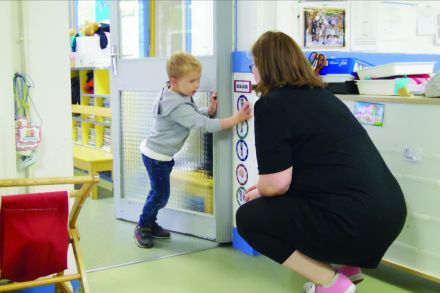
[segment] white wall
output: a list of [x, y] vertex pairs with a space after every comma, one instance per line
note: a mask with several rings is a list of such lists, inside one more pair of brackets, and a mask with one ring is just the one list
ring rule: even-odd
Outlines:
[[[70, 83], [69, 58], [69, 38], [68, 34], [69, 22], [68, 1], [0, 1], [0, 30], [3, 40], [8, 40], [2, 43], [0, 58], [1, 69], [0, 74], [0, 87], [5, 90], [0, 91], [1, 112], [0, 145], [0, 177], [40, 177], [71, 176], [73, 172], [72, 138], [71, 131]], [[14, 116], [12, 86], [13, 74], [17, 71], [23, 71], [33, 79], [35, 87], [31, 89], [31, 96], [38, 111], [43, 120], [42, 131], [42, 141], [37, 154], [37, 163], [33, 165], [27, 171], [17, 170], [15, 159]], [[22, 27], [22, 34], [17, 28]]]
[[13, 95], [12, 78], [14, 70], [13, 57], [13, 53], [16, 46], [13, 45], [13, 25], [12, 20], [14, 15], [12, 6], [10, 2], [0, 1], [0, 34], [3, 40], [0, 50], [0, 64], [2, 64], [0, 72], [0, 102], [0, 178], [12, 177], [16, 177], [15, 158], [15, 145], [12, 143], [15, 141], [14, 130], [14, 119], [12, 119], [14, 111]]
[[301, 15], [302, 7], [319, 6], [325, 5], [329, 7], [344, 7], [347, 12], [347, 46], [343, 51], [353, 51], [395, 53], [436, 54], [440, 53], [440, 44], [435, 44], [435, 35], [423, 35], [418, 32], [418, 22], [428, 19], [420, 12], [426, 7], [435, 16], [440, 13], [440, 1], [359, 1], [355, 0], [347, 1], [286, 1], [282, 0], [274, 1], [258, 1], [238, 0], [237, 7], [238, 15], [237, 24], [237, 49], [248, 51], [259, 36], [267, 30], [273, 30], [282, 31], [288, 34], [296, 40], [298, 44], [302, 43], [301, 37], [303, 28]]
[[239, 0], [237, 4], [237, 50], [250, 50], [250, 48], [260, 35], [266, 31], [276, 29], [276, 10], [278, 3], [274, 3], [273, 1], [249, 1]]
[[[440, 137], [428, 131], [429, 127], [440, 124], [440, 118], [438, 114], [440, 110], [440, 105], [426, 104], [385, 103], [384, 122], [383, 127], [371, 126], [364, 126], [403, 190], [408, 210], [408, 215], [402, 232], [387, 252], [385, 259], [392, 261], [440, 278], [440, 235], [439, 231], [440, 215], [440, 187], [439, 182], [440, 144]], [[413, 149], [416, 160], [409, 160], [405, 155], [405, 149]], [[346, 100], [345, 104], [353, 111], [355, 102]], [[374, 98], [370, 98], [370, 102], [375, 102]]]
[[[352, 35], [351, 40], [351, 50], [356, 51], [423, 54], [439, 54], [440, 50], [440, 44], [434, 43], [435, 35], [424, 34], [418, 31], [418, 25], [428, 20], [429, 16], [434, 17], [440, 13], [440, 1], [351, 1], [350, 10], [350, 18]], [[361, 33], [370, 32], [370, 44], [373, 39], [376, 44], [369, 45], [363, 44], [356, 46], [356, 37], [355, 33]], [[433, 23], [432, 30], [437, 30], [437, 23]], [[371, 31], [365, 26], [366, 22], [370, 24]], [[432, 14], [428, 16], [427, 10]]]

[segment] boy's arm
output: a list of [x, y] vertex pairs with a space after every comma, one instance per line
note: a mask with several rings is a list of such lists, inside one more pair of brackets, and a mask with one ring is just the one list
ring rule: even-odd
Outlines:
[[197, 112], [205, 116], [208, 116], [209, 118], [209, 111], [208, 107], [200, 107], [194, 102], [193, 97], [191, 97], [191, 101], [193, 105]]
[[214, 91], [210, 97], [210, 106], [208, 107], [201, 107], [197, 109], [198, 112], [203, 115], [211, 118], [214, 117], [217, 111], [217, 93], [215, 92]]
[[170, 117], [177, 123], [189, 129], [196, 128], [200, 128], [208, 132], [216, 132], [222, 129], [219, 119], [211, 119], [201, 114], [197, 111], [190, 105], [186, 104], [182, 104], [176, 108], [170, 113]]
[[209, 117], [208, 107], [198, 107], [197, 112], [205, 116]]
[[233, 116], [221, 119], [220, 120], [221, 129], [226, 129], [231, 128], [240, 123], [241, 122], [239, 118], [235, 115]]
[[246, 102], [241, 109], [231, 117], [220, 119], [211, 119], [198, 113], [191, 105], [186, 104], [182, 104], [172, 111], [170, 115], [173, 120], [183, 126], [190, 129], [193, 128], [201, 128], [208, 132], [216, 132], [225, 129], [231, 128], [236, 125], [250, 118], [251, 116], [252, 110], [251, 106]]

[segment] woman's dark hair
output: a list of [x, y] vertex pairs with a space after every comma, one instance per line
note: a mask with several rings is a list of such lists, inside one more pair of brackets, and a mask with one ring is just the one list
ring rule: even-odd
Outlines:
[[285, 85], [289, 85], [299, 87], [324, 88], [324, 84], [320, 78], [313, 70], [311, 65], [305, 57], [301, 49], [293, 39], [285, 33], [269, 31], [261, 35], [252, 47], [252, 53], [254, 62], [260, 74], [261, 81], [254, 86], [254, 90], [264, 96], [268, 94], [272, 89], [281, 87]]

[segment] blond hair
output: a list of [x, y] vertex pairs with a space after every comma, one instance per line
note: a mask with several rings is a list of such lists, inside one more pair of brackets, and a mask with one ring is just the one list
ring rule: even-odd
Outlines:
[[257, 93], [261, 93], [265, 97], [272, 89], [281, 87], [285, 85], [300, 87], [324, 88], [324, 84], [320, 78], [316, 75], [307, 59], [305, 57], [301, 49], [293, 39], [285, 33], [269, 31], [259, 37], [253, 46], [251, 51], [253, 56], [253, 60], [259, 71], [261, 80], [254, 88]]
[[202, 69], [202, 65], [194, 56], [189, 53], [181, 51], [182, 52], [177, 52], [171, 55], [167, 62], [166, 68], [167, 72], [169, 78], [180, 78], [182, 77], [190, 72], [196, 72], [200, 73]]

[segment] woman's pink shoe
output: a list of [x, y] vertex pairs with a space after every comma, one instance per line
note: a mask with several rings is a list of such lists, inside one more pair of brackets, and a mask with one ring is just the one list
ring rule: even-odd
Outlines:
[[364, 279], [361, 268], [360, 267], [346, 266], [337, 266], [339, 267], [335, 267], [335, 270], [340, 273], [344, 274], [346, 276], [355, 284], [357, 284], [363, 281]]
[[313, 284], [312, 287], [307, 290], [306, 293], [354, 293], [356, 290], [356, 286], [352, 283], [348, 277], [343, 274], [337, 272], [336, 279], [331, 285], [327, 286], [320, 286], [322, 285]]
[[[350, 279], [352, 283], [357, 284], [358, 284], [364, 280], [364, 279], [361, 268], [359, 267], [348, 266], [340, 265], [334, 265], [335, 270], [340, 273], [344, 274], [346, 276]], [[313, 287], [315, 286], [312, 282], [308, 282], [303, 285], [304, 292], [309, 292], [308, 290]]]

